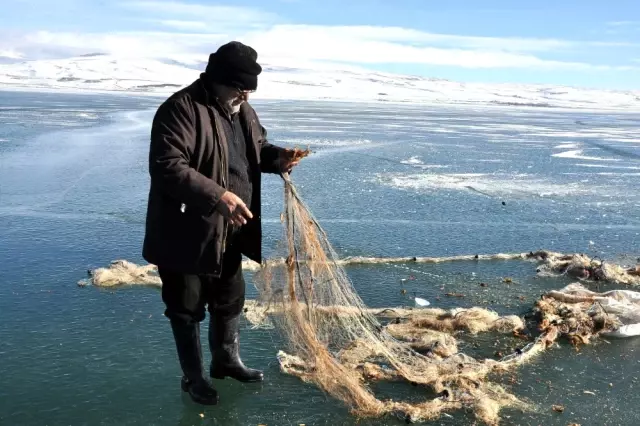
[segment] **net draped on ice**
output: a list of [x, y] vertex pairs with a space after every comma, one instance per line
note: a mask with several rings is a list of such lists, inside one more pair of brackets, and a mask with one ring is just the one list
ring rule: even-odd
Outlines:
[[[505, 253], [466, 255], [439, 257], [348, 257], [335, 260], [335, 264], [341, 266], [357, 265], [416, 264], [434, 264], [463, 261], [503, 261], [514, 260], [535, 261], [539, 263], [538, 274], [542, 276], [567, 276], [584, 280], [597, 281], [634, 286], [640, 286], [640, 266], [627, 268], [590, 257], [583, 254], [565, 254], [541, 250], [527, 253]], [[100, 287], [115, 287], [133, 284], [160, 287], [161, 282], [155, 265], [139, 265], [123, 259], [113, 261], [108, 267], [89, 270], [89, 278], [79, 281], [79, 286], [85, 286], [89, 284]], [[258, 271], [263, 269], [262, 265], [252, 261], [245, 260], [242, 267], [246, 271]], [[286, 257], [269, 260], [269, 267], [286, 264]]]
[[[437, 418], [444, 411], [473, 406], [478, 417], [488, 423], [497, 423], [499, 409], [506, 406], [526, 408], [526, 404], [497, 385], [483, 379], [501, 364], [495, 361], [480, 362], [457, 352], [454, 339], [446, 333], [461, 327], [478, 332], [494, 328], [506, 328], [510, 331], [523, 327], [519, 318], [501, 319], [491, 312], [480, 309], [437, 313], [432, 317], [413, 318], [415, 324], [399, 322], [390, 327], [383, 327], [373, 311], [367, 308], [356, 292], [323, 230], [300, 197], [291, 181], [285, 176], [285, 211], [283, 215], [287, 256], [285, 262], [269, 262], [256, 274], [254, 281], [261, 295], [257, 304], [273, 311], [270, 318], [285, 337], [288, 347], [279, 353], [282, 370], [318, 386], [330, 395], [345, 402], [356, 415], [373, 416], [399, 414], [413, 421]], [[379, 379], [405, 380], [414, 384], [429, 386], [438, 396], [419, 403], [380, 400], [373, 393], [367, 381]], [[423, 347], [433, 347], [431, 351], [422, 355], [405, 342], [393, 336], [409, 338]], [[440, 331], [420, 332], [422, 325], [441, 323]], [[438, 321], [442, 316], [448, 316], [447, 321]], [[415, 330], [420, 336], [410, 337]]]
[[[640, 284], [639, 268], [625, 268], [579, 254], [568, 255], [545, 251], [526, 253], [440, 257], [367, 258], [363, 257], [338, 258], [322, 228], [300, 197], [291, 181], [285, 176], [284, 238], [280, 248], [286, 254], [261, 264], [249, 263], [243, 265], [255, 271], [254, 283], [259, 291], [258, 299], [246, 301], [245, 317], [256, 327], [269, 323], [282, 333], [286, 346], [278, 352], [281, 370], [319, 387], [331, 396], [344, 402], [355, 415], [367, 417], [395, 414], [409, 421], [434, 420], [449, 410], [471, 409], [484, 424], [498, 424], [502, 408], [534, 409], [535, 403], [513, 395], [495, 379], [502, 373], [507, 373], [541, 353], [563, 336], [575, 345], [587, 344], [595, 336], [602, 335], [625, 337], [640, 335], [640, 293], [628, 290], [615, 290], [603, 293], [592, 292], [579, 283], [545, 293], [532, 308], [537, 337], [521, 334], [527, 327], [523, 319], [515, 315], [501, 316], [490, 310], [478, 307], [453, 309], [369, 308], [360, 299], [343, 267], [350, 264], [433, 263], [475, 260], [526, 260], [539, 262], [537, 274], [566, 276], [587, 281], [601, 281], [632, 286]], [[460, 331], [470, 335], [487, 332], [505, 333], [530, 340], [523, 348], [500, 359], [477, 359], [460, 352], [456, 336]], [[120, 259], [107, 267], [90, 271], [90, 278], [80, 283], [106, 287], [128, 284], [162, 286], [154, 265], [141, 266]], [[425, 399], [418, 402], [383, 400], [375, 395], [371, 385], [377, 381], [405, 381], [422, 386], [415, 391]]]
[[[411, 422], [438, 418], [443, 412], [464, 408], [473, 408], [477, 418], [487, 424], [498, 424], [500, 410], [506, 407], [528, 410], [531, 406], [489, 378], [494, 373], [504, 373], [546, 349], [561, 336], [580, 338], [585, 344], [592, 335], [618, 329], [620, 324], [613, 320], [602, 322], [598, 315], [620, 316], [625, 309], [638, 309], [630, 292], [626, 293], [628, 302], [618, 312], [609, 304], [609, 312], [593, 311], [593, 303], [609, 300], [610, 294], [598, 295], [576, 285], [541, 297], [534, 309], [538, 317], [540, 335], [522, 350], [501, 360], [486, 359], [478, 360], [459, 352], [453, 333], [461, 329], [474, 334], [489, 331], [517, 334], [526, 327], [518, 316], [501, 317], [483, 308], [445, 310], [423, 309], [401, 311], [397, 309], [369, 309], [359, 297], [320, 225], [300, 197], [293, 183], [285, 175], [284, 248], [288, 254], [283, 261], [269, 261], [253, 277], [260, 296], [251, 309], [255, 321], [268, 318], [284, 336], [287, 347], [278, 354], [282, 370], [315, 385], [346, 404], [358, 416], [377, 416], [397, 413]], [[377, 380], [403, 380], [430, 388], [434, 396], [421, 402], [407, 402], [378, 399], [372, 390], [370, 383]], [[540, 260], [549, 272], [564, 274], [575, 264], [587, 268], [603, 268], [570, 256], [552, 255], [540, 251], [525, 256]]]

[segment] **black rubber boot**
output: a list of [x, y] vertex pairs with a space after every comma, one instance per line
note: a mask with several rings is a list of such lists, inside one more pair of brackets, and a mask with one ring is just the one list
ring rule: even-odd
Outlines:
[[218, 393], [204, 377], [200, 338], [200, 328], [198, 323], [192, 324], [187, 324], [171, 321], [171, 324], [181, 367], [184, 375], [181, 381], [181, 387], [184, 392], [188, 392], [193, 401], [199, 404], [206, 405], [215, 405], [218, 401]]
[[219, 318], [215, 315], [211, 315], [209, 333], [209, 343], [212, 354], [212, 359], [210, 375], [212, 378], [221, 379], [228, 377], [235, 379], [241, 382], [259, 382], [263, 381], [263, 372], [258, 370], [246, 368], [239, 356], [239, 333], [240, 315], [229, 318]]

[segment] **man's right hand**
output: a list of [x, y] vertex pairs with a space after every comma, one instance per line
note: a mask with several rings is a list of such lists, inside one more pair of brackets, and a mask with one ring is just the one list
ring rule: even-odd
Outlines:
[[220, 200], [216, 206], [216, 210], [224, 216], [228, 220], [231, 225], [238, 226], [246, 224], [248, 219], [254, 218], [251, 212], [247, 207], [245, 203], [236, 195], [230, 191], [226, 191], [222, 196]]

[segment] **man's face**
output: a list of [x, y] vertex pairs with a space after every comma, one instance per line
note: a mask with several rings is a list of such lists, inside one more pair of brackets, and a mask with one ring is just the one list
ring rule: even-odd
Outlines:
[[235, 113], [239, 112], [241, 105], [249, 99], [249, 95], [253, 91], [247, 91], [239, 89], [234, 87], [226, 86], [220, 86], [219, 91], [218, 98], [225, 106], [231, 113]]
[[249, 99], [249, 95], [252, 91], [245, 91], [238, 89], [234, 89], [233, 96], [231, 99], [230, 104], [233, 112], [236, 113], [239, 111], [241, 105]]

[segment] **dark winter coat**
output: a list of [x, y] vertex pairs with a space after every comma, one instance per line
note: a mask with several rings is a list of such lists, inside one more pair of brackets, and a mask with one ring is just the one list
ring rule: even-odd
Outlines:
[[[143, 251], [143, 256], [149, 263], [183, 273], [220, 275], [229, 223], [214, 209], [228, 186], [228, 146], [221, 122], [222, 118], [208, 86], [202, 78], [171, 96], [158, 109], [152, 123], [149, 162], [150, 184]], [[240, 119], [248, 142], [247, 155], [250, 163], [254, 197], [250, 207], [254, 217], [243, 227], [242, 236], [238, 242], [244, 255], [257, 262], [261, 262], [261, 173], [279, 173], [277, 161], [281, 148], [269, 144], [266, 139], [266, 130], [261, 125], [254, 109], [246, 102], [240, 108]]]

